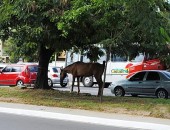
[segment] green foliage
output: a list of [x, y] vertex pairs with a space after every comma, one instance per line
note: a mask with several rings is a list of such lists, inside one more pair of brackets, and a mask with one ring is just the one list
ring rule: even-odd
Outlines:
[[34, 50], [37, 54], [38, 45], [41, 44], [53, 51], [56, 50], [61, 51], [67, 46], [60, 46], [65, 44], [62, 43], [66, 41], [60, 37], [60, 32], [57, 28], [56, 23], [60, 20], [60, 16], [61, 16], [65, 8], [66, 4], [64, 1], [62, 4], [62, 0], [39, 0], [35, 1], [29, 0], [23, 0], [13, 1], [12, 3], [9, 1], [4, 0], [2, 6], [1, 4], [0, 10], [1, 14], [0, 19], [1, 38], [5, 40], [6, 39], [8, 39], [8, 37], [13, 37], [11, 38], [15, 39], [15, 44], [22, 50], [20, 51], [24, 53], [24, 49], [26, 51], [24, 55], [31, 55], [26, 52], [29, 50]]
[[161, 57], [163, 52], [165, 52], [165, 46], [169, 40], [170, 35], [169, 26], [170, 24], [168, 15], [169, 13], [169, 3], [163, 0], [132, 0], [128, 1], [118, 0], [73, 0], [71, 3], [70, 10], [66, 11], [62, 17], [62, 21], [58, 23], [58, 28], [63, 32], [62, 35], [71, 39], [71, 44], [77, 48], [80, 48], [80, 50], [86, 50], [92, 44], [102, 44], [107, 51], [113, 53], [117, 55], [130, 56], [130, 60], [134, 57], [140, 52], [149, 53], [152, 57], [156, 56]]
[[23, 58], [24, 61], [31, 62], [37, 62], [38, 60], [37, 49], [37, 44], [35, 43], [23, 43], [22, 47], [18, 47], [16, 43], [18, 43], [15, 39], [9, 38], [10, 39], [6, 40], [4, 44], [5, 44], [5, 45], [4, 49], [6, 53], [10, 56], [10, 61], [11, 63], [15, 63], [19, 61], [19, 58]]
[[[59, 51], [72, 49], [72, 47], [78, 48], [80, 50], [88, 51], [87, 54], [90, 57], [94, 57], [93, 50], [95, 49], [92, 44], [102, 44], [101, 46], [105, 47], [108, 52], [111, 52], [117, 55], [129, 56], [133, 57], [140, 52], [148, 53], [152, 56], [157, 56], [162, 57], [168, 54], [169, 50], [165, 47], [170, 40], [170, 4], [164, 0], [131, 0], [127, 1], [121, 0], [69, 0], [71, 1], [63, 0], [39, 0], [35, 1], [29, 0], [7, 1], [5, 0], [1, 3], [0, 12], [5, 15], [0, 16], [0, 21], [1, 37], [5, 39], [9, 36], [15, 38], [15, 44], [21, 49], [20, 54], [29, 54], [27, 50], [35, 50], [36, 53], [40, 52], [37, 49], [39, 45], [43, 45], [47, 49], [54, 51]], [[99, 52], [93, 60], [95, 60], [100, 54], [100, 50]]]

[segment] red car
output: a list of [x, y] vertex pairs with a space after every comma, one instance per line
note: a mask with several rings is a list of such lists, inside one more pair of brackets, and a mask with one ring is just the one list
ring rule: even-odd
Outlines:
[[129, 65], [128, 70], [129, 70], [129, 74], [125, 77], [128, 78], [134, 74], [135, 73], [142, 70], [165, 70], [165, 66], [163, 65], [159, 59], [153, 59], [151, 60], [147, 60], [137, 64], [133, 65], [134, 64]]
[[39, 65], [33, 64], [10, 64], [3, 68], [0, 72], [0, 85], [18, 86], [31, 86], [31, 84], [34, 84], [37, 76], [38, 66]]

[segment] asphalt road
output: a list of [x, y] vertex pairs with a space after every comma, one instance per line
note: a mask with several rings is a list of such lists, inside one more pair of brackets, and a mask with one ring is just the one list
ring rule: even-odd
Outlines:
[[[94, 129], [99, 130], [131, 130], [133, 129], [124, 128], [120, 128], [111, 126], [100, 125], [88, 123], [74, 122], [73, 121], [61, 120], [52, 119], [42, 118], [36, 117], [26, 116], [11, 114], [0, 113], [0, 130], [96, 130]], [[133, 130], [136, 130], [134, 128]]]
[[[95, 85], [92, 87], [84, 87], [81, 83], [80, 88], [80, 93], [87, 93], [93, 95], [97, 95], [98, 91], [98, 87], [99, 86]], [[55, 91], [56, 90], [65, 91], [69, 91], [69, 93], [71, 89], [71, 85], [67, 85], [66, 87], [61, 87], [61, 86], [57, 84], [55, 85], [54, 86]], [[103, 95], [106, 96], [114, 96], [116, 95], [112, 94], [109, 88], [104, 88]], [[142, 97], [149, 98], [156, 98], [156, 96], [146, 95], [138, 95], [138, 97], [144, 98]], [[73, 91], [76, 92], [78, 91], [77, 85], [76, 87], [75, 85]], [[130, 95], [124, 95], [127, 96], [132, 96]]]
[[[82, 84], [80, 87], [80, 93], [88, 93], [92, 95], [97, 95], [98, 91], [98, 87], [99, 86], [95, 85], [92, 87], [84, 87]], [[62, 87], [59, 85], [54, 85], [54, 89], [62, 91], [70, 91], [71, 90], [71, 86], [69, 85], [65, 86], [67, 87]], [[106, 96], [113, 96], [115, 95], [111, 93], [110, 89], [106, 88], [104, 88], [103, 95]], [[77, 85], [76, 87], [75, 85], [73, 91], [76, 92], [78, 91]]]

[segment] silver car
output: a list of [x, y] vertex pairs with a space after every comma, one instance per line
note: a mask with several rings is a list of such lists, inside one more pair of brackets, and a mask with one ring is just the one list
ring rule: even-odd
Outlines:
[[147, 70], [145, 71], [140, 71], [135, 73], [127, 79], [121, 80], [116, 82], [112, 82], [109, 87], [110, 88], [112, 93], [116, 95], [114, 96], [123, 96], [126, 94], [131, 94], [132, 96], [143, 95], [154, 95], [158, 97], [156, 98], [168, 98], [169, 95], [170, 97], [170, 72], [161, 70]]
[[[60, 81], [60, 67], [50, 66], [48, 68], [48, 85], [51, 87], [53, 87], [54, 84], [60, 84], [61, 86]], [[69, 82], [68, 77], [66, 77], [63, 82], [63, 83], [62, 87], [66, 87], [68, 83]]]

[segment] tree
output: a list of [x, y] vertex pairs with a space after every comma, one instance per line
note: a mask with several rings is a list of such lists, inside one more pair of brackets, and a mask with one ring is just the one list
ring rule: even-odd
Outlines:
[[[56, 23], [60, 20], [60, 18], [62, 15], [64, 10], [68, 8], [69, 2], [68, 4], [66, 0], [39, 0], [35, 1], [29, 0], [21, 0], [13, 1], [3, 0], [0, 7], [0, 11], [2, 15], [0, 17], [0, 22], [1, 38], [4, 40], [9, 38], [10, 36], [15, 42], [15, 46], [16, 48], [20, 48], [19, 54], [22, 55], [29, 55], [34, 56], [32, 55], [36, 53], [35, 52], [39, 53], [37, 58], [39, 63], [38, 72], [36, 83], [36, 88], [50, 89], [48, 86], [47, 80], [47, 76], [48, 66], [50, 58], [55, 51], [60, 51], [66, 48], [67, 48], [67, 43], [64, 37], [61, 37], [61, 31], [57, 29]], [[34, 50], [34, 52], [31, 52], [30, 49]], [[28, 53], [32, 53], [33, 54], [28, 54]]]
[[[153, 52], [152, 56], [157, 53], [162, 54], [158, 50], [166, 44], [169, 39], [169, 29], [165, 28], [169, 26], [169, 19], [164, 15], [168, 12], [169, 4], [163, 0], [131, 0], [127, 1], [121, 0], [69, 0], [71, 1], [63, 0], [39, 0], [35, 1], [29, 0], [16, 0], [18, 1], [2, 0], [0, 8], [0, 13], [4, 15], [0, 15], [0, 28], [1, 32], [0, 34], [3, 40], [8, 38], [10, 35], [15, 41], [17, 47], [24, 48], [30, 47], [30, 44], [37, 48], [39, 68], [36, 87], [39, 88], [49, 89], [47, 82], [47, 69], [50, 58], [55, 51], [59, 51], [71, 49], [73, 47], [83, 50], [88, 50], [88, 47], [94, 44], [101, 44], [107, 48], [108, 52], [112, 51], [118, 55], [135, 55], [139, 52], [145, 52], [149, 53]], [[24, 51], [26, 49], [20, 49]]]
[[6, 40], [4, 44], [5, 44], [4, 49], [6, 53], [10, 56], [10, 62], [13, 63], [17, 63], [21, 57], [24, 60], [22, 61], [33, 62], [37, 62], [38, 60], [37, 49], [37, 45], [36, 43], [32, 43], [30, 42], [26, 44], [27, 43], [23, 43], [21, 48], [19, 45], [18, 47], [14, 39], [12, 38], [8, 38], [8, 40]]
[[[166, 1], [162, 0], [142, 0], [144, 1], [136, 0], [131, 0], [126, 4], [127, 9], [126, 13], [128, 18], [128, 26], [124, 34], [123, 35], [123, 43], [127, 44], [129, 48], [133, 47], [134, 42], [136, 46], [136, 50], [138, 50], [138, 52], [142, 52], [149, 53], [151, 57], [152, 56], [158, 55], [160, 54], [160, 50], [164, 52], [164, 48], [163, 50], [160, 49], [161, 47], [166, 45], [169, 40], [169, 29], [166, 27], [170, 25], [169, 24], [167, 17], [165, 17], [165, 15], [168, 11], [166, 6], [164, 5], [168, 4]], [[129, 33], [132, 35], [127, 35]], [[141, 5], [139, 6], [136, 5]]]

